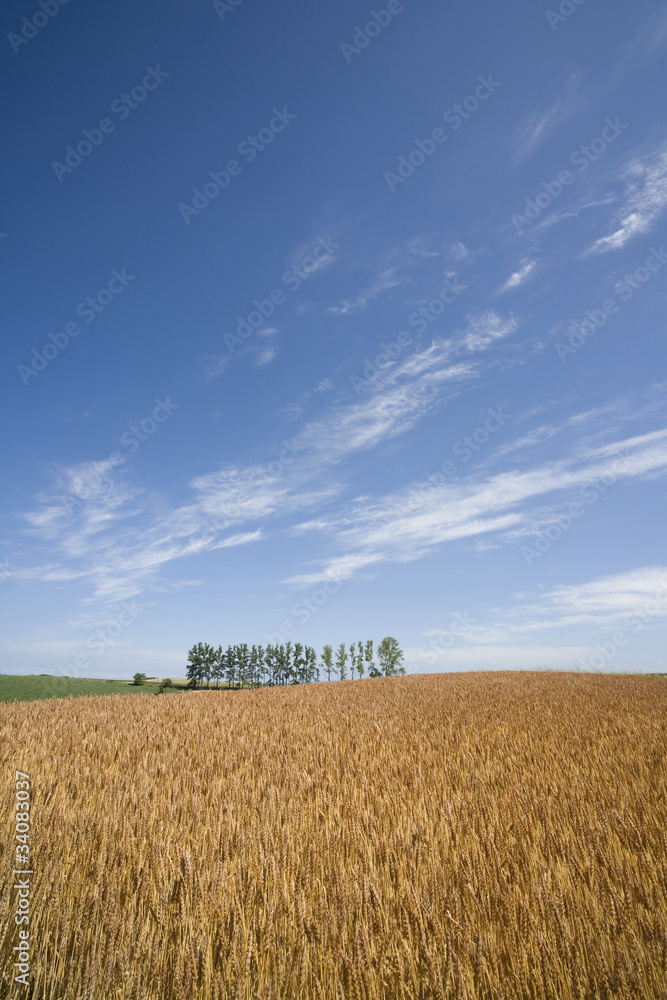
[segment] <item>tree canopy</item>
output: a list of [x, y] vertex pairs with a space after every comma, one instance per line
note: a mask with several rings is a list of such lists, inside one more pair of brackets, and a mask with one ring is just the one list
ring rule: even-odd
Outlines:
[[[229, 688], [236, 688], [311, 683], [321, 680], [316, 650], [311, 646], [289, 641], [284, 644], [255, 645], [241, 644], [215, 647], [207, 643], [198, 642], [189, 650], [186, 671], [191, 687], [220, 687], [222, 682]], [[374, 661], [374, 640], [352, 642], [348, 645], [341, 641], [334, 656], [333, 647], [327, 643], [324, 647], [319, 660], [329, 682], [332, 674], [342, 681], [347, 679], [347, 665], [349, 660], [353, 681], [356, 673], [360, 680], [366, 672], [369, 677], [392, 676], [405, 671], [401, 664], [403, 654], [396, 639], [387, 636], [377, 646], [378, 669]]]

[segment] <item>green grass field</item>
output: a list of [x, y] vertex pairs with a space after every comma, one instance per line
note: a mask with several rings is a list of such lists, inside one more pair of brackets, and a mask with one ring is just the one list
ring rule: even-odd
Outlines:
[[[0, 702], [45, 700], [43, 699], [117, 694], [121, 695], [134, 694], [156, 694], [161, 679], [155, 678], [148, 679], [144, 685], [136, 686], [130, 681], [59, 677], [45, 674], [35, 675], [22, 675], [0, 674]], [[183, 678], [173, 678], [172, 694], [189, 690], [187, 680]], [[227, 689], [228, 685], [224, 682], [219, 689]]]
[[154, 693], [158, 686], [158, 682], [150, 681], [143, 686], [135, 686], [130, 682], [78, 678], [58, 677], [44, 674], [38, 675], [16, 675], [0, 674], [0, 702], [25, 701], [95, 695]]

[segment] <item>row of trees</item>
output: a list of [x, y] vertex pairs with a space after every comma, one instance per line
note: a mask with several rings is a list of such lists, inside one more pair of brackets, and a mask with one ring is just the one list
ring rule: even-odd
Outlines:
[[357, 673], [359, 680], [367, 673], [370, 677], [389, 676], [406, 673], [402, 666], [403, 654], [396, 639], [386, 636], [377, 646], [378, 665], [375, 664], [373, 641], [340, 644], [335, 653], [331, 645], [324, 645], [319, 665], [316, 650], [310, 646], [288, 642], [284, 645], [250, 646], [243, 644], [217, 648], [207, 643], [197, 643], [188, 653], [187, 677], [194, 688], [202, 685], [220, 687], [222, 682], [228, 687], [298, 684], [320, 681], [320, 667], [329, 682], [333, 676], [341, 680], [346, 680], [349, 662], [352, 680]]

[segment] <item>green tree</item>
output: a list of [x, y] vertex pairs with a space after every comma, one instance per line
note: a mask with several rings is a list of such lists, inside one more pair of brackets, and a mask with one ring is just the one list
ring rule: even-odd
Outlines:
[[288, 678], [289, 669], [288, 652], [285, 645], [281, 644], [274, 647], [275, 651], [276, 667], [275, 671], [276, 683], [281, 686], [287, 684], [289, 677]]
[[381, 673], [376, 666], [373, 659], [373, 640], [367, 640], [365, 648], [365, 659], [368, 669], [369, 676], [373, 678], [381, 676]]
[[247, 644], [243, 643], [235, 647], [240, 687], [244, 687], [250, 681], [250, 652]]
[[403, 659], [403, 654], [396, 639], [392, 637], [385, 637], [378, 646], [377, 654], [381, 670], [384, 676], [393, 676], [399, 673], [405, 673], [405, 670], [400, 665]]
[[295, 673], [293, 653], [293, 647], [291, 641], [288, 641], [285, 645], [285, 668], [286, 674], [285, 679], [285, 683], [295, 683], [294, 677]]
[[306, 673], [305, 669], [307, 664], [304, 654], [304, 649], [302, 643], [296, 643], [294, 647], [293, 656], [293, 661], [292, 684], [306, 683]]
[[215, 651], [211, 671], [211, 675], [215, 682], [217, 689], [220, 685], [220, 681], [224, 674], [224, 655], [221, 645]]
[[147, 678], [147, 674], [138, 672], [133, 675], [133, 684], [136, 686], [142, 686], [146, 684]]
[[216, 652], [215, 647], [207, 643], [203, 644], [204, 652], [203, 656], [204, 664], [204, 674], [207, 684], [207, 688], [210, 688], [210, 682], [213, 675], [216, 659]]
[[216, 652], [213, 646], [200, 642], [193, 646], [188, 655], [187, 675], [193, 688], [206, 681], [209, 687], [216, 656]]
[[321, 655], [321, 659], [327, 676], [327, 681], [331, 681], [331, 673], [334, 668], [333, 665], [333, 653], [331, 645], [326, 644], [323, 648], [323, 651]]
[[265, 657], [266, 672], [269, 686], [274, 686], [276, 683], [277, 661], [276, 648], [274, 645], [268, 644], [266, 648]]
[[306, 682], [311, 683], [319, 681], [319, 669], [317, 665], [317, 654], [315, 648], [306, 645], [304, 653], [306, 664], [305, 668]]
[[265, 685], [268, 672], [267, 657], [266, 650], [261, 646], [258, 647], [260, 660], [259, 667], [259, 674], [260, 684]]
[[224, 671], [229, 689], [235, 685], [237, 669], [237, 665], [235, 647], [230, 645], [227, 648], [224, 659]]
[[346, 679], [346, 666], [348, 655], [345, 643], [341, 643], [338, 648], [336, 656], [336, 668], [341, 681]]
[[188, 654], [188, 663], [186, 669], [186, 673], [191, 686], [195, 688], [203, 681], [205, 674], [205, 659], [204, 644], [198, 643], [191, 648]]
[[250, 650], [250, 682], [254, 688], [259, 684], [259, 650], [263, 647], [252, 646]]
[[361, 679], [364, 673], [364, 647], [362, 642], [358, 641], [357, 645], [356, 668], [359, 675], [359, 679]]

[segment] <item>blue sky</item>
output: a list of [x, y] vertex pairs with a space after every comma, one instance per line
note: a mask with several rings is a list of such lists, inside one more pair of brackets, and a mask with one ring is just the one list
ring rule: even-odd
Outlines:
[[664, 113], [667, 7], [657, 3], [449, 4], [415, 0], [373, 6], [349, 0], [320, 9], [298, 1], [287, 8], [261, 0], [104, 6], [46, 0], [3, 10], [6, 157], [0, 243], [6, 310], [2, 393], [7, 425], [0, 561], [4, 619], [1, 670], [113, 677], [183, 673], [187, 650], [195, 641], [265, 643], [282, 637], [315, 645], [396, 635], [410, 671], [550, 667], [575, 669], [666, 670], [667, 576], [664, 525], [667, 442], [665, 322], [667, 263], [667, 130]]

